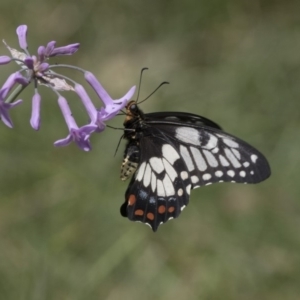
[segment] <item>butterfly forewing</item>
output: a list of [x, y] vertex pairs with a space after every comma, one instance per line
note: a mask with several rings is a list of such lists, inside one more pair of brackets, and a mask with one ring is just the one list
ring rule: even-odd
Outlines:
[[218, 182], [256, 183], [260, 182], [270, 176], [270, 169], [267, 161], [263, 155], [257, 150], [245, 142], [220, 130], [204, 126], [199, 128], [184, 126], [179, 126], [160, 124], [156, 124], [156, 129], [162, 131], [167, 135], [185, 163], [194, 188], [205, 185]]

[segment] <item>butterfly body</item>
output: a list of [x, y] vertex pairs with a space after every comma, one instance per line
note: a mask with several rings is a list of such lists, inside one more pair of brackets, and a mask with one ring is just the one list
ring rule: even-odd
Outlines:
[[191, 189], [219, 182], [257, 183], [270, 176], [270, 169], [267, 161], [261, 153], [251, 146], [239, 139], [222, 131], [219, 125], [208, 119], [194, 114], [175, 112], [163, 112], [144, 114], [139, 108], [135, 101], [130, 101], [126, 107], [126, 118], [124, 124], [124, 138], [128, 140], [121, 169], [121, 179], [125, 180], [132, 174], [132, 178], [125, 194], [125, 201], [121, 208], [121, 214], [131, 220], [146, 223], [155, 231], [162, 224], [173, 218], [178, 217], [181, 211], [188, 205]]

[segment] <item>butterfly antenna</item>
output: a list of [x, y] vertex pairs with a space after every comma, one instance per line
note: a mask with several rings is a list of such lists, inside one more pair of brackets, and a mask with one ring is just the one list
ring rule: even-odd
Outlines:
[[147, 69], [149, 68], [145, 67], [141, 69], [140, 77], [139, 82], [138, 92], [137, 97], [137, 101], [136, 99], [137, 103], [139, 98], [140, 92], [141, 84], [143, 72], [146, 70], [149, 70]]
[[142, 103], [152, 96], [160, 87], [166, 84], [169, 84], [169, 82], [165, 81], [163, 82], [151, 93], [144, 99], [142, 101], [138, 102], [138, 104]]

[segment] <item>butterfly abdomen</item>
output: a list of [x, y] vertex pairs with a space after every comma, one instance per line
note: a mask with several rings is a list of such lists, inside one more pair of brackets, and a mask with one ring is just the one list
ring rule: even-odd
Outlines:
[[140, 156], [140, 152], [136, 142], [129, 142], [125, 150], [124, 157], [121, 167], [121, 180], [125, 181], [128, 177], [136, 171], [139, 162]]

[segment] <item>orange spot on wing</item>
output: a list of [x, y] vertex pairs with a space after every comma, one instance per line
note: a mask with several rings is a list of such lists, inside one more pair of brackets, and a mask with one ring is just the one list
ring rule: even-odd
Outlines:
[[150, 220], [154, 220], [154, 214], [149, 212], [148, 214], [147, 212], [147, 218]]
[[166, 209], [167, 208], [163, 205], [160, 205], [158, 208], [158, 212], [161, 214], [165, 213]]
[[175, 211], [175, 207], [172, 207], [172, 206], [168, 208], [168, 212], [171, 213]]
[[136, 201], [136, 196], [132, 194], [129, 196], [128, 203], [128, 205], [134, 205]]
[[133, 213], [137, 216], [143, 216], [144, 215], [144, 211], [140, 209], [138, 209]]

